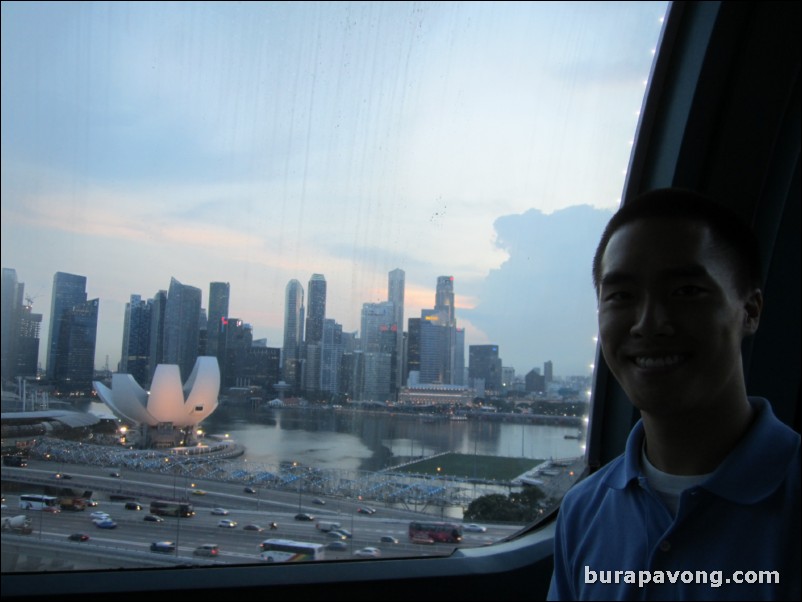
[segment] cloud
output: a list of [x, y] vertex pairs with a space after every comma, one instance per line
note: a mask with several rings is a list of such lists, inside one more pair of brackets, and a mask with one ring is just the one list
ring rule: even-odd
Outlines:
[[497, 269], [491, 270], [486, 279], [468, 288], [467, 293], [477, 298], [474, 309], [462, 309], [457, 316], [465, 316], [475, 329], [489, 334], [492, 343], [499, 344], [504, 366], [513, 366], [520, 375], [549, 360], [553, 361], [556, 375], [588, 374], [588, 364], [593, 361], [595, 348], [592, 338], [597, 332], [595, 299], [590, 276], [591, 260], [601, 233], [613, 212], [579, 204], [547, 215], [535, 209], [516, 215], [507, 215], [496, 219], [497, 246], [508, 254], [509, 258]]

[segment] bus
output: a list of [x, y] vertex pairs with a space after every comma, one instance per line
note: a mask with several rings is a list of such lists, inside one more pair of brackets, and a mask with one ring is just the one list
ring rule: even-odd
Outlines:
[[260, 559], [267, 562], [299, 562], [324, 560], [325, 552], [324, 554], [325, 546], [319, 543], [302, 542], [283, 539], [270, 539], [263, 541], [260, 545]]
[[150, 513], [154, 515], [164, 516], [181, 517], [188, 518], [195, 515], [194, 509], [191, 503], [165, 500], [153, 500], [150, 505]]
[[42, 510], [46, 508], [56, 508], [58, 503], [58, 497], [39, 494], [24, 494], [20, 496], [19, 505], [20, 509], [31, 510]]
[[460, 524], [444, 522], [412, 521], [409, 526], [409, 539], [415, 541], [429, 541], [437, 543], [461, 543], [463, 536], [463, 530]]

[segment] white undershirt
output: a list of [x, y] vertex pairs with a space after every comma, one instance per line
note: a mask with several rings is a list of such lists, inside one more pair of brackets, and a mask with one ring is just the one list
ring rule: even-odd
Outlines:
[[709, 478], [712, 473], [700, 475], [675, 475], [661, 471], [651, 464], [646, 454], [644, 441], [641, 453], [641, 463], [642, 469], [650, 485], [659, 495], [673, 515], [676, 516], [679, 504], [681, 493], [685, 490], [700, 484]]

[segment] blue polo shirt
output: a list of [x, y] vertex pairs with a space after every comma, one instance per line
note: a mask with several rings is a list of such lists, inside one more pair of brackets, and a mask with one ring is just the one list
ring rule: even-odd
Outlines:
[[639, 465], [644, 433], [642, 422], [637, 423], [630, 434], [624, 454], [568, 491], [562, 503], [556, 527], [554, 569], [548, 600], [800, 600], [800, 436], [775, 417], [768, 402], [762, 398], [749, 398], [756, 412], [751, 428], [722, 463], [702, 484], [682, 491], [675, 517], [656, 492], [651, 489]]

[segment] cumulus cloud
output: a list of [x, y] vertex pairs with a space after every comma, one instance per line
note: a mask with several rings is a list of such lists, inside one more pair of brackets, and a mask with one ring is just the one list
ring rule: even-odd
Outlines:
[[517, 374], [523, 374], [549, 360], [553, 362], [556, 375], [588, 374], [595, 350], [593, 339], [597, 330], [595, 297], [591, 282], [591, 260], [601, 233], [613, 212], [580, 204], [547, 215], [535, 209], [519, 214], [499, 217], [494, 224], [497, 235], [496, 245], [510, 256], [498, 269], [491, 270], [487, 278], [467, 291], [478, 299], [475, 308], [460, 311], [476, 328], [486, 333], [498, 344], [504, 365], [514, 367]]

